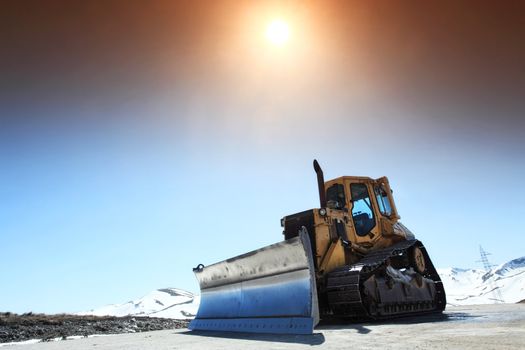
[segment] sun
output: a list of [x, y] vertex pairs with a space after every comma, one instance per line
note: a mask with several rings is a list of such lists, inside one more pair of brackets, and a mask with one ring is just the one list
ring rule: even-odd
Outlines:
[[290, 34], [289, 26], [285, 21], [281, 20], [273, 20], [268, 26], [266, 32], [266, 36], [269, 41], [273, 44], [277, 46], [282, 46], [289, 40]]

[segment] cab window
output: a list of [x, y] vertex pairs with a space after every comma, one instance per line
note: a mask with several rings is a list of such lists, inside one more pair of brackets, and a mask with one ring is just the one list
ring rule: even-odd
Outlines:
[[366, 185], [367, 184], [355, 183], [350, 185], [351, 194], [353, 206], [352, 207], [352, 216], [357, 236], [366, 236], [375, 226], [375, 218], [368, 189]]
[[392, 214], [392, 210], [389, 198], [388, 197], [387, 193], [383, 186], [381, 184], [377, 184], [374, 188], [374, 190], [376, 197], [380, 212], [385, 216], [389, 216]]
[[335, 184], [333, 185], [327, 189], [327, 206], [332, 209], [341, 209], [345, 207], [346, 206], [346, 202], [344, 190], [344, 186], [341, 184]]

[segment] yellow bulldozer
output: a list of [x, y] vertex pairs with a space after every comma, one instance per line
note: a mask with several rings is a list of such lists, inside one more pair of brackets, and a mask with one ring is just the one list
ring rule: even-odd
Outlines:
[[445, 292], [441, 281], [422, 243], [416, 239], [413, 233], [401, 223], [387, 177], [375, 179], [367, 177], [345, 176], [325, 182], [322, 169], [314, 159], [321, 207], [286, 216], [281, 219], [284, 241], [208, 266], [200, 264], [193, 270], [200, 284], [201, 301], [197, 315], [188, 328], [192, 330], [275, 333], [310, 334], [321, 319], [340, 318], [359, 320], [374, 320], [444, 311], [446, 303]]

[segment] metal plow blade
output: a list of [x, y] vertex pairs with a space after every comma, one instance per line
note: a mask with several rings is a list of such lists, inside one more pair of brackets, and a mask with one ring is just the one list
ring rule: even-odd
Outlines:
[[311, 246], [307, 233], [301, 232], [299, 236], [246, 254], [202, 268], [194, 269], [201, 291], [201, 300], [197, 316], [189, 325], [190, 330], [203, 330], [268, 333], [311, 334], [319, 319], [316, 287]]

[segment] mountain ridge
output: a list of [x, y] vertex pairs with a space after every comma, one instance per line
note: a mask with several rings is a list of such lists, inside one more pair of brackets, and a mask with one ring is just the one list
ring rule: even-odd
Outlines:
[[[525, 256], [504, 263], [490, 270], [458, 268], [453, 267], [437, 269], [445, 288], [448, 305], [460, 305], [487, 304], [500, 302], [509, 303], [525, 303]], [[192, 319], [197, 312], [200, 300], [200, 296], [178, 288], [162, 288], [151, 292], [138, 299], [129, 301], [125, 303], [108, 305], [85, 312], [77, 313], [81, 315], [108, 316], [144, 316], [164, 318], [187, 319]], [[503, 300], [498, 300], [498, 290]]]
[[484, 304], [501, 302], [508, 303], [517, 303], [525, 298], [525, 256], [514, 259], [500, 265], [488, 271], [480, 269], [469, 269], [453, 268], [437, 269], [443, 283], [447, 296], [447, 303], [451, 305], [461, 305]]
[[138, 299], [129, 301], [121, 304], [112, 304], [87, 311], [78, 313], [78, 315], [109, 316], [145, 316], [162, 318], [185, 319], [192, 319], [196, 314], [200, 300], [200, 296], [197, 296], [190, 292], [176, 288], [162, 288], [153, 291]]

